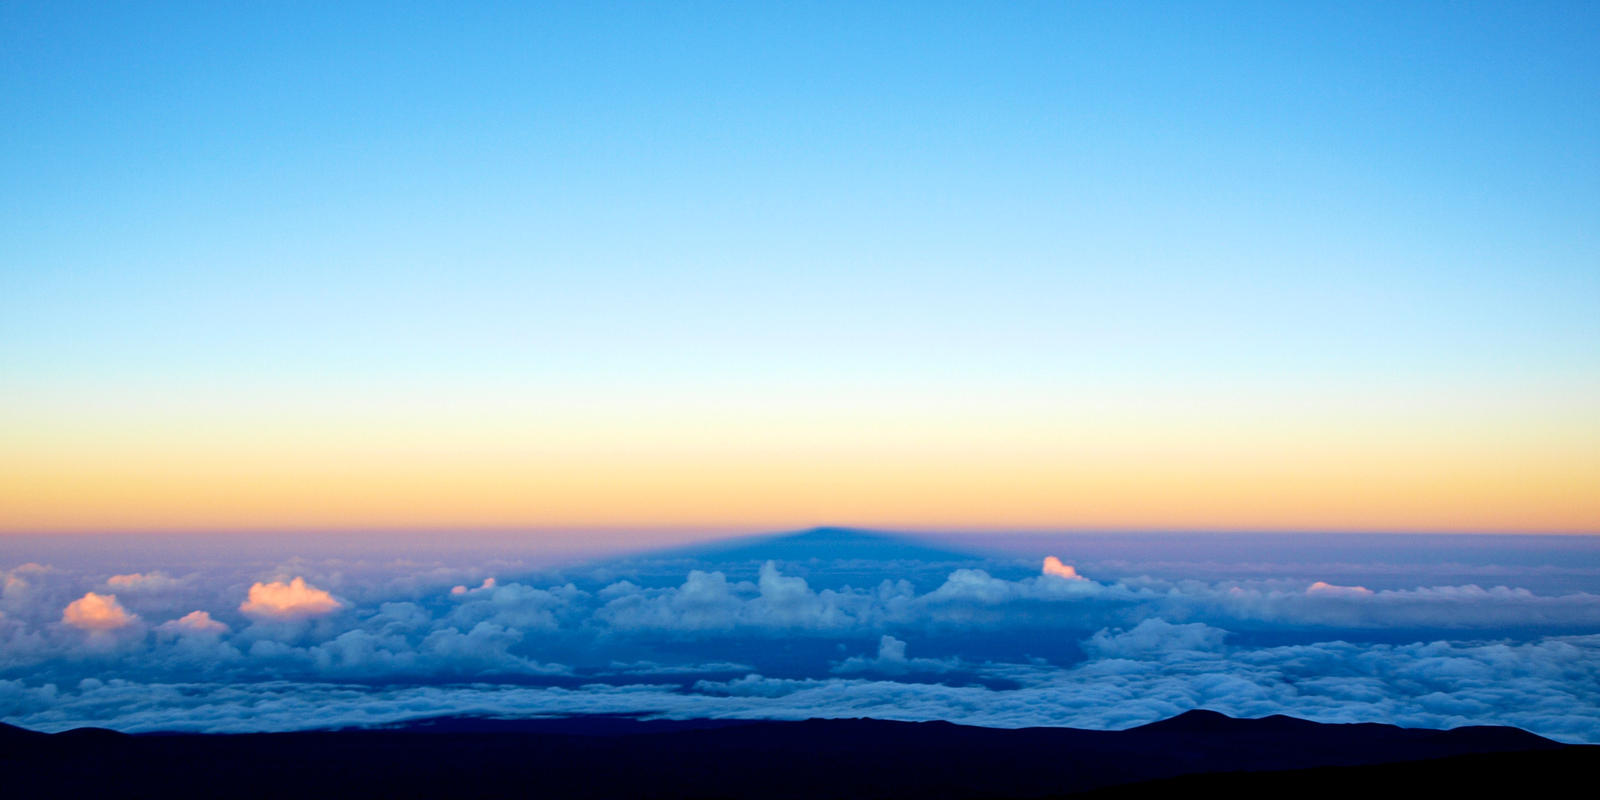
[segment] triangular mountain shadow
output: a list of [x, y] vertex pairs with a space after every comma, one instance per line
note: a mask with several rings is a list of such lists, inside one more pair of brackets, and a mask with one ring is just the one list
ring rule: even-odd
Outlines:
[[638, 554], [627, 559], [656, 560], [687, 559], [714, 564], [759, 563], [771, 560], [783, 563], [821, 563], [847, 561], [885, 562], [907, 561], [928, 562], [978, 562], [984, 560], [984, 555], [926, 544], [908, 536], [838, 527], [819, 527], [799, 532], [759, 535]]

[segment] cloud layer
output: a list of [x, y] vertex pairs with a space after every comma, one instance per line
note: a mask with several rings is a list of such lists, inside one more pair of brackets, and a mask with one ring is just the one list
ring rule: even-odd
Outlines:
[[[594, 683], [571, 687], [470, 684], [394, 688], [332, 683], [147, 683], [89, 678], [68, 689], [0, 680], [0, 704], [12, 722], [53, 731], [93, 723], [129, 730], [243, 731], [376, 723], [443, 714], [637, 713], [673, 717], [758, 717], [869, 716], [893, 719], [936, 719], [1003, 727], [1050, 725], [1122, 729], [1202, 706], [1245, 717], [1284, 713], [1327, 722], [1384, 721], [1419, 727], [1451, 727], [1470, 724], [1510, 724], [1569, 741], [1600, 742], [1600, 636], [1552, 638], [1522, 645], [1427, 643], [1365, 647], [1342, 642], [1255, 649], [1231, 648], [1221, 644], [1222, 635], [1199, 626], [1148, 621], [1129, 631], [1098, 633], [1097, 657], [1066, 669], [1034, 664], [989, 664], [983, 669], [1014, 681], [1015, 688], [899, 682], [882, 678], [778, 678], [752, 674], [725, 680], [700, 680], [688, 687], [667, 683]], [[894, 646], [877, 658], [898, 661]]]
[[690, 716], [874, 716], [1009, 725], [1124, 727], [1200, 706], [1246, 715], [1285, 713], [1332, 721], [1382, 721], [1421, 725], [1512, 724], [1568, 740], [1600, 742], [1600, 636], [1600, 596], [1584, 591], [1549, 594], [1507, 585], [1448, 584], [1371, 589], [1348, 569], [1316, 579], [1256, 575], [1212, 580], [1103, 574], [1052, 558], [1028, 562], [758, 563], [740, 566], [690, 560], [516, 574], [400, 562], [378, 565], [334, 559], [178, 572], [75, 571], [28, 563], [0, 571], [0, 719], [52, 729], [90, 724], [130, 729], [261, 730], [381, 721], [439, 713], [629, 712]]

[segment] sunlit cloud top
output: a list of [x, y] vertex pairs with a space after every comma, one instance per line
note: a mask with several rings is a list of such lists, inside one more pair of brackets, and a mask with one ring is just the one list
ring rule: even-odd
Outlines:
[[131, 625], [137, 619], [136, 615], [130, 614], [117, 600], [116, 595], [104, 595], [89, 591], [82, 597], [69, 604], [62, 613], [62, 622], [73, 627], [88, 631], [104, 631], [113, 630]]
[[275, 581], [268, 583], [257, 582], [250, 587], [247, 600], [239, 606], [239, 611], [251, 617], [273, 619], [292, 619], [323, 615], [338, 609], [343, 605], [328, 592], [310, 585], [302, 577], [295, 577], [290, 582]]

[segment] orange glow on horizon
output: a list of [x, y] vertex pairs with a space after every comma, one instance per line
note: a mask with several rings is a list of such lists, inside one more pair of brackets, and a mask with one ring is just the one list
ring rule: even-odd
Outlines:
[[578, 407], [398, 408], [380, 405], [335, 413], [313, 408], [217, 410], [219, 404], [160, 412], [106, 408], [34, 414], [0, 428], [0, 532], [285, 529], [629, 529], [786, 530], [827, 523], [893, 529], [1081, 529], [1600, 532], [1600, 422], [1588, 415], [1587, 394], [1559, 406], [1509, 412], [1458, 403], [1370, 409], [1190, 396], [1128, 409], [1107, 398], [981, 404], [967, 397], [943, 403], [782, 400], [740, 403]]
[[1101, 528], [1600, 532], [1600, 510], [1594, 466], [1573, 458], [1549, 458], [1535, 470], [1515, 459], [1456, 461], [1396, 452], [1377, 465], [1358, 464], [1356, 455], [1293, 460], [1264, 457], [1213, 461], [1198, 454], [1152, 454], [1149, 461], [1094, 459], [930, 461], [911, 457], [742, 459], [729, 461], [564, 459], [557, 463], [462, 458], [425, 460], [385, 459], [374, 455], [297, 461], [231, 461], [170, 453], [132, 467], [33, 462], [7, 476], [0, 494], [0, 530], [17, 531], [492, 527], [787, 529], [828, 522], [884, 528], [929, 529]]

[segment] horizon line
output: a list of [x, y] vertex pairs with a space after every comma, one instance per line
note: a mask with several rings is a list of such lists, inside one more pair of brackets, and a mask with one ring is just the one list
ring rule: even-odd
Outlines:
[[1241, 527], [1237, 528], [1148, 526], [974, 527], [915, 527], [859, 525], [829, 523], [778, 528], [767, 526], [717, 525], [612, 526], [596, 525], [554, 526], [515, 525], [405, 526], [258, 526], [13, 529], [0, 528], [0, 537], [104, 536], [169, 535], [180, 536], [233, 535], [387, 535], [472, 534], [522, 536], [561, 534], [724, 535], [739, 537], [795, 534], [824, 530], [834, 530], [893, 535], [951, 536], [956, 535], [1261, 535], [1480, 536], [1554, 536], [1569, 537], [1600, 536], [1599, 530], [1409, 528], [1317, 528]]

